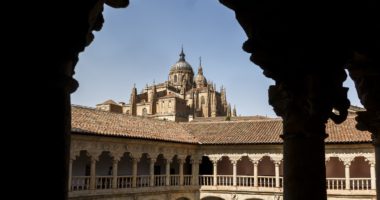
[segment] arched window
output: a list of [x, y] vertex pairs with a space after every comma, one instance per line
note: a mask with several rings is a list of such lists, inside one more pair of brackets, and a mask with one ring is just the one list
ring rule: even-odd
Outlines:
[[174, 82], [177, 82], [177, 75], [174, 75]]
[[143, 116], [147, 115], [147, 109], [145, 108], [143, 108], [142, 113]]
[[201, 104], [205, 104], [205, 101], [204, 96], [201, 96]]

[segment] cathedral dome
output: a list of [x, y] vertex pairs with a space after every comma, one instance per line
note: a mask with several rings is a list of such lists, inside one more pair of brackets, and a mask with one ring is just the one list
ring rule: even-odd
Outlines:
[[192, 74], [194, 74], [192, 67], [185, 59], [185, 55], [182, 50], [180, 54], [180, 58], [175, 64], [171, 66], [170, 70], [170, 74], [181, 72], [188, 72]]

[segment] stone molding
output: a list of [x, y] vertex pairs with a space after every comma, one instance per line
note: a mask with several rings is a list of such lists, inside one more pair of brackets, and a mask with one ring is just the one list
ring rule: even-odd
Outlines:
[[336, 157], [346, 165], [350, 165], [353, 160], [357, 157], [364, 157], [366, 162], [367, 161], [370, 163], [368, 164], [375, 163], [375, 154], [373, 153], [364, 153], [358, 152], [360, 153], [326, 153], [325, 158], [326, 162], [328, 162], [329, 161], [331, 157]]

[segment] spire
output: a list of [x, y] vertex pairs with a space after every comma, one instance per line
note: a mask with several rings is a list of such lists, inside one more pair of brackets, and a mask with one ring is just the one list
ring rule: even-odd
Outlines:
[[199, 61], [198, 74], [203, 75], [202, 63], [201, 62], [201, 57], [199, 57]]
[[236, 109], [236, 105], [234, 105], [233, 112], [232, 111], [232, 116], [235, 117], [237, 116]]
[[183, 50], [183, 46], [182, 44], [181, 50], [180, 57], [179, 61], [185, 61], [185, 55]]

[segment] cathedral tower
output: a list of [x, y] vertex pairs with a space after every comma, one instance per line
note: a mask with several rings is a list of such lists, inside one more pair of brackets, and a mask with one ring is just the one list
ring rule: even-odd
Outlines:
[[194, 74], [193, 70], [191, 66], [185, 59], [185, 55], [182, 47], [179, 60], [173, 65], [171, 67], [169, 74], [169, 81], [170, 85], [174, 86], [176, 89], [181, 90], [182, 87], [191, 88], [193, 80]]

